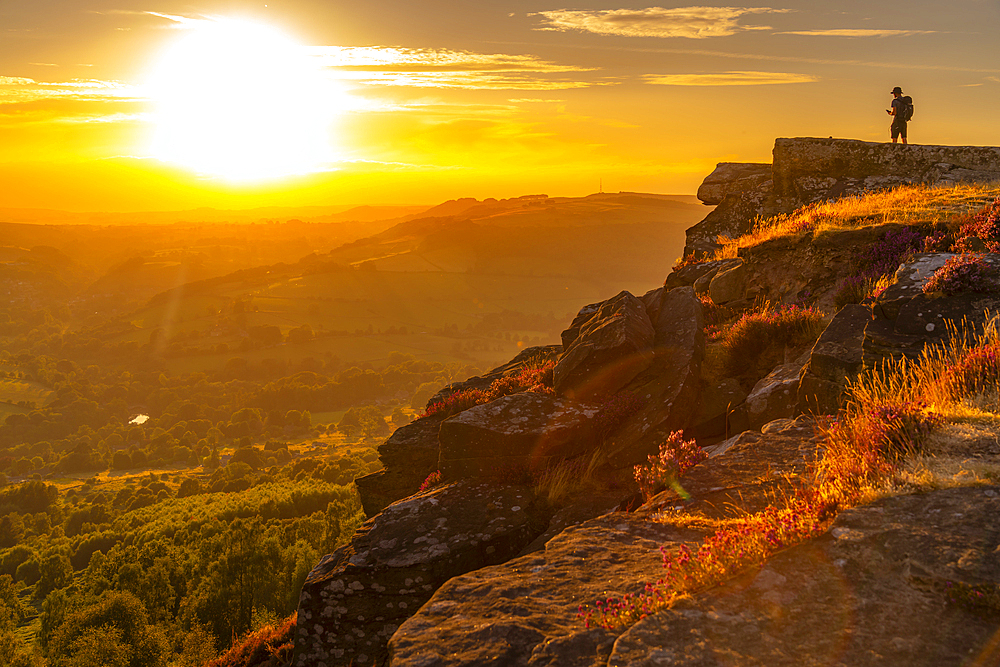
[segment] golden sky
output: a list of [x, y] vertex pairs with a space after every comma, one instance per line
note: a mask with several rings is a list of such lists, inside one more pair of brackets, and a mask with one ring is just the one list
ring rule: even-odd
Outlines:
[[718, 161], [769, 161], [774, 137], [832, 136], [882, 142], [888, 139], [890, 89], [899, 84], [915, 101], [911, 143], [1000, 145], [1000, 49], [1000, 4], [995, 0], [836, 2], [795, 0], [768, 7], [641, 3], [447, 0], [368, 0], [362, 3], [301, 0], [175, 2], [171, 0], [48, 0], [0, 3], [0, 206], [81, 210], [166, 210], [198, 207], [241, 208], [268, 205], [431, 204], [454, 197], [508, 197], [526, 194], [585, 195], [599, 190], [692, 193]]

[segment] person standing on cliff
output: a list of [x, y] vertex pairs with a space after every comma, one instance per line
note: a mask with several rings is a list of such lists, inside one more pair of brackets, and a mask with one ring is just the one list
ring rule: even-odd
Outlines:
[[903, 145], [907, 144], [907, 123], [903, 116], [904, 104], [902, 100], [902, 91], [901, 87], [897, 86], [892, 89], [891, 93], [894, 98], [891, 104], [891, 108], [887, 109], [887, 113], [894, 118], [890, 127], [890, 132], [893, 144], [897, 143], [897, 138], [901, 136]]

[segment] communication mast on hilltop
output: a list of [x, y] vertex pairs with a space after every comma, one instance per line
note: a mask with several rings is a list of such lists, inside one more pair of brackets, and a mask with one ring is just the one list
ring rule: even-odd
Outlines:
[[599, 181], [599, 193], [602, 194], [603, 194], [603, 179], [602, 177]]

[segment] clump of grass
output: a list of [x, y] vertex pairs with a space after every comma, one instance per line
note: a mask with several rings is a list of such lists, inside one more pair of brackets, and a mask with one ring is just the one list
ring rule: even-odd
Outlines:
[[746, 313], [723, 333], [722, 339], [724, 354], [723, 368], [730, 376], [738, 377], [743, 385], [751, 387], [782, 361], [786, 347], [802, 347], [812, 344], [823, 331], [823, 313], [815, 308], [790, 305], [773, 306], [765, 304], [755, 311]]
[[469, 389], [456, 392], [446, 398], [427, 407], [423, 417], [437, 415], [446, 418], [452, 416], [472, 407], [509, 395], [526, 391], [555, 395], [552, 386], [552, 371], [556, 362], [551, 360], [540, 365], [523, 367], [519, 372], [496, 379], [487, 389]]
[[1000, 274], [995, 267], [985, 261], [984, 256], [974, 253], [967, 253], [953, 256], [926, 281], [922, 289], [924, 293], [932, 293], [939, 292], [949, 295], [967, 292], [988, 293], [995, 293], [1000, 291], [998, 281]]
[[685, 440], [681, 431], [674, 431], [659, 445], [659, 455], [649, 455], [647, 464], [635, 465], [634, 470], [634, 477], [647, 501], [661, 488], [672, 487], [683, 496], [687, 495], [679, 485], [678, 480], [686, 471], [707, 458], [707, 454], [697, 445], [695, 439]]
[[595, 474], [602, 460], [602, 452], [595, 450], [588, 459], [580, 458], [549, 463], [546, 467], [531, 468], [527, 463], [518, 463], [495, 467], [491, 472], [491, 478], [499, 484], [506, 484], [532, 486], [536, 497], [543, 498], [551, 504], [558, 505], [567, 498], [595, 485]]
[[722, 305], [715, 304], [707, 294], [701, 294], [698, 298], [702, 306], [704, 329], [707, 337], [711, 340], [718, 338], [725, 325], [731, 323], [738, 315], [738, 311], [732, 308]]
[[956, 605], [975, 612], [992, 615], [1000, 614], [1000, 588], [995, 584], [983, 583], [974, 585], [963, 582], [945, 581], [945, 593], [949, 604]]

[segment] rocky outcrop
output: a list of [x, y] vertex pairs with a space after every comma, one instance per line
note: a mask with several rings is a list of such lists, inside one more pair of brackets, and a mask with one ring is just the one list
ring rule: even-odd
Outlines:
[[702, 257], [713, 254], [720, 246], [716, 240], [720, 235], [734, 238], [748, 232], [755, 219], [790, 212], [806, 204], [914, 183], [940, 185], [964, 182], [1000, 182], [1000, 148], [969, 146], [905, 145], [830, 138], [779, 138], [774, 142], [772, 167], [754, 163], [722, 163], [705, 181], [699, 192], [705, 202], [719, 204], [703, 221], [688, 229], [684, 256]]
[[705, 178], [697, 192], [697, 198], [707, 205], [719, 205], [729, 196], [755, 190], [765, 182], [771, 179], [771, 163], [738, 163], [726, 162], [717, 164], [715, 170]]
[[649, 521], [650, 514], [664, 507], [681, 507], [686, 512], [721, 517], [758, 509], [787, 487], [797, 474], [804, 472], [815, 455], [816, 444], [810, 423], [791, 423], [784, 431], [758, 437], [696, 467], [681, 482], [692, 498], [686, 501], [667, 491], [637, 513], [611, 513], [569, 528], [546, 543], [544, 550], [456, 578], [445, 584], [417, 614], [401, 625], [390, 641], [391, 667], [431, 666], [440, 667], [476, 666], [484, 664], [538, 667], [556, 665], [606, 665], [620, 632], [585, 627], [577, 615], [579, 605], [641, 591], [645, 581], [655, 581], [663, 575], [660, 547], [680, 543], [698, 543], [705, 535], [685, 522]]
[[[948, 335], [949, 327], [965, 325], [980, 332], [990, 314], [1000, 312], [1000, 295], [966, 292], [948, 296], [941, 294], [926, 294], [922, 291], [927, 279], [953, 255], [949, 253], [923, 253], [912, 256], [897, 270], [893, 282], [877, 299], [872, 307], [873, 318], [866, 327], [862, 347], [862, 360], [865, 366], [873, 366], [885, 359], [917, 358], [928, 343], [940, 342]], [[1000, 270], [1000, 255], [986, 254], [983, 259]]]
[[308, 576], [300, 594], [293, 664], [300, 667], [323, 665], [378, 665], [384, 662], [387, 641], [401, 623], [419, 609], [439, 586], [452, 577], [511, 558], [544, 529], [546, 517], [539, 511], [530, 488], [467, 481], [436, 488], [391, 505], [360, 528], [349, 544], [324, 557]]
[[650, 365], [654, 331], [642, 302], [631, 294], [624, 291], [615, 297], [600, 304], [588, 318], [587, 313], [592, 306], [586, 307], [574, 321], [578, 329], [572, 326], [563, 336], [565, 349], [553, 371], [553, 385], [557, 394], [579, 400], [588, 400], [598, 396], [615, 394]]
[[699, 223], [686, 230], [686, 241], [684, 256], [699, 258], [710, 256], [721, 247], [718, 237], [736, 238], [749, 232], [754, 220], [772, 215], [774, 211], [770, 180], [766, 180], [757, 187], [747, 191], [732, 193], [725, 197], [718, 206]]
[[504, 397], [466, 410], [441, 423], [439, 467], [446, 479], [493, 476], [509, 470], [540, 470], [565, 459], [573, 458], [593, 449], [597, 443], [592, 421], [597, 411], [596, 407], [556, 398], [539, 393], [525, 392]]
[[848, 196], [910, 183], [933, 184], [952, 184], [958, 182], [983, 182], [1000, 181], [1000, 148], [972, 146], [902, 145], [829, 138], [780, 138], [775, 141], [773, 153], [773, 192], [780, 210], [789, 211], [811, 202]]

